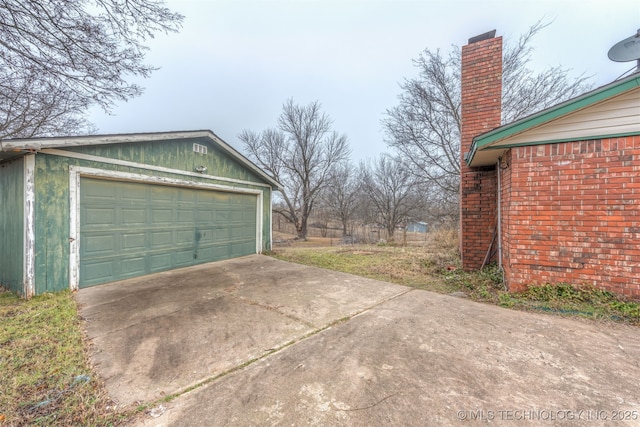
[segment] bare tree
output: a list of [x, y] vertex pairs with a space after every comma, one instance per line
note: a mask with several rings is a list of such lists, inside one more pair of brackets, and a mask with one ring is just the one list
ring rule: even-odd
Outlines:
[[445, 192], [439, 187], [429, 182], [421, 182], [420, 190], [424, 197], [424, 219], [433, 224], [447, 224], [458, 223], [459, 217], [459, 210], [458, 197], [454, 196]]
[[346, 160], [350, 153], [347, 137], [331, 130], [332, 121], [326, 114], [321, 112], [321, 104], [316, 101], [304, 106], [297, 105], [291, 98], [283, 106], [283, 110], [278, 120], [278, 128], [265, 130], [259, 134], [246, 129], [238, 136], [244, 144], [249, 156], [262, 168], [269, 173], [285, 187], [282, 193], [286, 208], [281, 214], [294, 224], [299, 238], [307, 239], [307, 223], [317, 197], [329, 181], [336, 165]]
[[173, 32], [179, 30], [183, 17], [170, 11], [158, 0], [53, 0], [49, 1], [31, 0], [0, 0], [0, 139], [37, 136], [65, 133], [69, 134], [84, 130], [89, 126], [84, 115], [88, 107], [97, 104], [107, 111], [117, 102], [142, 94], [142, 87], [126, 81], [129, 76], [148, 77], [155, 68], [143, 63], [147, 47], [143, 44], [159, 32]]
[[322, 204], [316, 203], [314, 207], [314, 213], [313, 218], [315, 222], [310, 226], [319, 228], [321, 237], [325, 238], [328, 236], [329, 226], [330, 226], [331, 214]]
[[395, 230], [398, 225], [417, 215], [420, 208], [423, 204], [423, 200], [418, 191], [416, 176], [397, 158], [382, 154], [375, 162], [362, 162], [360, 166], [360, 188], [369, 201], [378, 218], [380, 223], [387, 231], [389, 240], [393, 240]]
[[335, 218], [339, 220], [342, 226], [342, 234], [344, 238], [349, 235], [349, 223], [353, 218], [357, 207], [359, 186], [353, 166], [348, 162], [344, 162], [336, 167], [326, 188], [322, 193], [321, 200], [323, 204]]
[[[460, 81], [461, 49], [455, 45], [450, 53], [443, 55], [440, 50], [432, 51], [426, 48], [413, 63], [419, 70], [419, 77], [407, 79], [401, 84], [402, 92], [397, 106], [387, 110], [382, 123], [387, 135], [387, 143], [405, 161], [410, 164], [417, 175], [437, 186], [449, 197], [456, 198], [459, 191], [460, 157], [460, 114], [461, 102]], [[555, 66], [538, 74], [528, 68], [533, 50], [530, 44], [535, 35], [548, 25], [539, 22], [534, 25], [513, 44], [505, 43], [503, 59], [502, 123], [510, 122], [575, 96], [589, 89], [588, 78], [583, 75], [573, 79], [568, 76], [570, 70]]]

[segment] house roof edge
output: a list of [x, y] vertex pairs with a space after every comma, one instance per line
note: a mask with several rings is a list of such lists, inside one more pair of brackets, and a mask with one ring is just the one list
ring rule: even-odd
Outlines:
[[499, 127], [480, 135], [474, 137], [471, 148], [468, 154], [465, 158], [466, 163], [471, 166], [476, 153], [481, 150], [490, 149], [492, 144], [505, 139], [534, 127], [582, 109], [613, 96], [617, 95], [640, 86], [640, 73], [636, 73], [626, 78], [615, 81], [590, 91], [566, 101], [505, 125]]

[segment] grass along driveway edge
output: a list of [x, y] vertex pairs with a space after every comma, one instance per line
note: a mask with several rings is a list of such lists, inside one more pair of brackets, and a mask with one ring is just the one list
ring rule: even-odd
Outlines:
[[480, 271], [466, 272], [461, 270], [457, 249], [451, 245], [440, 245], [436, 244], [428, 246], [404, 247], [389, 245], [350, 245], [326, 247], [295, 247], [277, 248], [269, 254], [278, 259], [334, 270], [435, 292], [467, 297], [476, 301], [498, 305], [507, 308], [602, 320], [608, 320], [636, 325], [640, 325], [640, 302], [623, 299], [607, 291], [582, 285], [565, 284], [533, 286], [523, 293], [510, 293], [504, 288], [501, 271], [493, 264]]

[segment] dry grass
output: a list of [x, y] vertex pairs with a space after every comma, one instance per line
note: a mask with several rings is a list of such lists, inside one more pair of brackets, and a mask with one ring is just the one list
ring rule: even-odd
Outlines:
[[[366, 277], [439, 292], [452, 292], [459, 289], [457, 285], [452, 286], [439, 278], [441, 272], [455, 270], [459, 267], [457, 236], [455, 231], [445, 230], [429, 234], [429, 238], [439, 242], [434, 250], [435, 245], [400, 246], [387, 244], [367, 245], [328, 245], [319, 238], [310, 238], [305, 241], [300, 241], [280, 235], [280, 240], [286, 243], [275, 248], [272, 254], [276, 258], [309, 265], [341, 271]], [[338, 244], [334, 240], [329, 243]]]

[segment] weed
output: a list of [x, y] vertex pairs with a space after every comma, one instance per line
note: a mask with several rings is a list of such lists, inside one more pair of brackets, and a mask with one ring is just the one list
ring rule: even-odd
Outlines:
[[487, 288], [486, 286], [482, 286], [478, 288], [477, 292], [481, 299], [486, 300], [491, 299], [491, 294]]
[[628, 322], [634, 324], [640, 324], [640, 303], [621, 299], [611, 292], [590, 286], [575, 286], [565, 283], [559, 284], [549, 284], [530, 286], [526, 291], [512, 295], [521, 307], [537, 310], [552, 311], [564, 314], [570, 314], [584, 317], [605, 318]]
[[509, 293], [503, 292], [505, 293], [500, 293], [498, 297], [499, 304], [500, 306], [509, 308], [514, 306], [515, 305], [515, 301], [514, 301]]
[[610, 301], [609, 304], [609, 308], [614, 311], [620, 313], [621, 316], [631, 319], [637, 319], [640, 323], [640, 305], [639, 303], [623, 301]]

